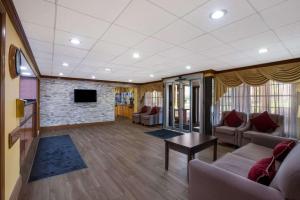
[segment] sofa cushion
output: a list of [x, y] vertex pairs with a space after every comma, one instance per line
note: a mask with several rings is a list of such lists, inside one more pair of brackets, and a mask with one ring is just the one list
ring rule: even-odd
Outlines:
[[231, 153], [227, 153], [222, 157], [212, 164], [223, 169], [231, 172], [238, 175], [242, 176], [246, 178], [248, 177], [248, 173], [250, 169], [255, 163], [255, 161], [241, 157], [242, 156], [235, 155]]
[[224, 121], [224, 125], [231, 127], [239, 127], [243, 122], [243, 121], [237, 114], [235, 110], [233, 110], [225, 117]]
[[255, 127], [255, 129], [259, 131], [260, 132], [273, 132], [278, 126], [270, 117], [267, 111], [264, 112], [258, 116], [251, 119], [250, 118], [251, 125]]
[[147, 106], [143, 106], [140, 113], [146, 113], [148, 110]]
[[267, 157], [271, 157], [273, 149], [265, 147], [265, 146], [258, 145], [253, 143], [250, 143], [238, 149], [233, 152], [232, 153], [239, 156], [249, 159], [254, 160], [252, 161], [257, 161]]
[[298, 143], [290, 152], [287, 156], [282, 163], [273, 180], [270, 185], [272, 187], [282, 192], [283, 196], [287, 199], [292, 199], [299, 200], [300, 198], [300, 188], [299, 190], [300, 182], [300, 161], [299, 157], [300, 153], [300, 144]]
[[272, 155], [272, 157], [262, 159], [256, 162], [251, 168], [248, 174], [248, 179], [268, 186], [274, 177], [276, 172], [275, 167], [275, 159]]
[[277, 160], [282, 162], [286, 156], [287, 156], [290, 151], [296, 144], [296, 142], [292, 140], [286, 140], [288, 141], [283, 141], [276, 145], [273, 150], [273, 155], [276, 159]]
[[236, 129], [235, 127], [223, 126], [218, 126], [220, 127], [216, 127], [216, 131], [217, 133], [221, 133], [230, 135], [234, 135], [236, 130]]
[[157, 113], [158, 112], [158, 108], [157, 107], [153, 107], [151, 110], [151, 113], [150, 111], [149, 115], [153, 115]]

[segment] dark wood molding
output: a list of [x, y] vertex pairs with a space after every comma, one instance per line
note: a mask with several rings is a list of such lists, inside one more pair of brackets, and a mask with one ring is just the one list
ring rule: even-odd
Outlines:
[[0, 33], [0, 57], [1, 55], [0, 62], [0, 199], [4, 199], [5, 197], [5, 132], [5, 118], [4, 120], [5, 114], [5, 46], [6, 34], [5, 36], [6, 28], [6, 13], [4, 5], [0, 2]]
[[10, 134], [9, 132], [8, 138], [9, 148], [11, 148], [18, 140], [19, 138], [20, 140], [21, 133], [21, 129], [18, 125], [18, 127], [14, 129]]
[[36, 72], [38, 77], [41, 75], [36, 61], [29, 43], [24, 30], [17, 12], [12, 0], [1, 0], [9, 17], [10, 18], [15, 29], [22, 42], [27, 53], [33, 65], [33, 71], [35, 71]]
[[300, 62], [300, 58], [293, 58], [295, 59], [291, 59], [279, 61], [266, 63], [254, 65], [242, 67], [230, 69], [226, 70], [216, 71], [216, 74], [221, 73], [236, 71], [238, 71], [250, 69], [260, 68], [264, 67], [268, 67], [278, 65], [288, 64], [298, 62]]
[[85, 123], [78, 124], [66, 125], [52, 126], [46, 127], [42, 127], [40, 128], [41, 132], [41, 134], [46, 131], [54, 131], [73, 128], [78, 128], [88, 126], [102, 125], [105, 124], [113, 123], [115, 121], [104, 121], [106, 122], [101, 122]]
[[19, 195], [21, 190], [22, 184], [22, 179], [21, 174], [18, 178], [16, 183], [10, 196], [9, 200], [17, 200], [19, 199]]

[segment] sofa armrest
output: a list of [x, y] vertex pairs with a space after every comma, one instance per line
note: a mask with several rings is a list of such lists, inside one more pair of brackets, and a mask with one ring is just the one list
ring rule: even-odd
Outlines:
[[297, 140], [290, 138], [281, 137], [272, 135], [272, 134], [253, 133], [249, 133], [249, 134], [251, 138], [251, 142], [258, 145], [264, 146], [269, 148], [273, 148], [279, 143], [283, 141], [289, 140], [293, 140], [297, 141]]
[[201, 199], [210, 200], [218, 200], [222, 199], [239, 200], [243, 199], [244, 200], [282, 200], [284, 199], [279, 191], [271, 187], [266, 186], [252, 181], [248, 179], [232, 173], [222, 169], [210, 164], [208, 164], [199, 160], [192, 160], [189, 164], [189, 200], [197, 200]]
[[282, 126], [278, 127], [274, 130], [275, 131], [271, 133], [271, 135], [276, 136], [283, 136], [284, 131]]
[[244, 132], [250, 129], [251, 125], [250, 121], [249, 123], [248, 121], [245, 126], [238, 127], [237, 130], [239, 132]]

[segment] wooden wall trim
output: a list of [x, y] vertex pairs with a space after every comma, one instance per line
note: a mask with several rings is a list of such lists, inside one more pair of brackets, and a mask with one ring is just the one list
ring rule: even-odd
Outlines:
[[9, 148], [11, 148], [18, 140], [19, 138], [20, 140], [21, 133], [21, 129], [18, 125], [18, 127], [14, 129], [10, 134], [9, 132], [8, 138]]
[[9, 17], [10, 18], [15, 29], [22, 42], [29, 57], [32, 62], [33, 66], [33, 71], [35, 71], [38, 78], [41, 74], [40, 72], [36, 61], [29, 43], [24, 30], [17, 12], [12, 0], [1, 0]]
[[18, 178], [16, 183], [10, 196], [9, 200], [17, 200], [19, 199], [19, 195], [21, 190], [22, 184], [22, 179], [21, 174]]
[[41, 132], [42, 133], [46, 131], [54, 131], [66, 129], [73, 128], [78, 128], [82, 127], [91, 126], [107, 124], [113, 123], [115, 121], [106, 121], [104, 122], [100, 122], [86, 123], [76, 124], [66, 125], [52, 126], [46, 127], [42, 127], [40, 128]]
[[6, 12], [3, 4], [0, 2], [0, 33], [0, 86], [0, 199], [4, 200], [5, 196], [5, 132], [5, 101], [5, 50], [5, 46], [6, 18]]

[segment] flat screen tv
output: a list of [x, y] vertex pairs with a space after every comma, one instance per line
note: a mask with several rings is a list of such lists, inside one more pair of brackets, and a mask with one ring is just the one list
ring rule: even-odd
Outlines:
[[95, 90], [78, 89], [77, 89], [75, 89], [74, 92], [74, 102], [97, 102], [97, 91]]

